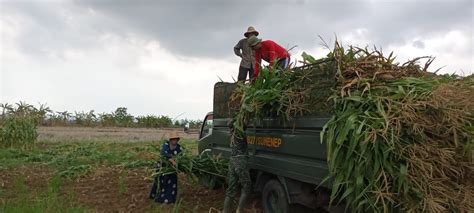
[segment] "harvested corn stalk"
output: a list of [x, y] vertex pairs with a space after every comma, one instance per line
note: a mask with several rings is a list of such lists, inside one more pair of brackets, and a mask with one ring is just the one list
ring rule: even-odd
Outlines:
[[164, 175], [172, 173], [180, 172], [186, 174], [190, 180], [195, 180], [199, 177], [203, 175], [210, 175], [221, 178], [225, 178], [227, 174], [228, 161], [218, 155], [217, 156], [209, 154], [207, 152], [197, 156], [195, 156], [188, 152], [185, 151], [173, 157], [176, 162], [176, 166], [174, 166], [165, 158], [161, 159], [161, 163], [158, 169], [153, 175]]
[[[331, 202], [344, 201], [349, 209], [355, 212], [390, 212], [394, 211], [413, 212], [443, 212], [447, 211], [466, 212], [474, 210], [474, 188], [472, 156], [472, 145], [474, 133], [474, 99], [474, 76], [465, 77], [433, 74], [427, 71], [434, 58], [426, 57], [419, 57], [402, 64], [395, 63], [393, 53], [386, 57], [377, 49], [371, 50], [354, 47], [344, 49], [337, 41], [333, 49], [325, 59], [316, 60], [305, 53], [304, 62], [310, 64], [278, 74], [264, 68], [253, 85], [240, 83], [231, 100], [232, 105], [239, 106], [234, 126], [242, 136], [244, 123], [265, 117], [279, 117], [284, 120], [295, 116], [322, 113], [332, 113], [332, 119], [324, 126], [320, 141], [327, 144], [327, 158], [332, 191]], [[335, 66], [337, 73], [329, 73], [329, 66]], [[423, 66], [419, 65], [422, 58], [427, 60]]]

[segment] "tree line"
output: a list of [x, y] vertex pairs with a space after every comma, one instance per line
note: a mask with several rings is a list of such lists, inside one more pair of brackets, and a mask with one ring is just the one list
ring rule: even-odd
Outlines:
[[72, 112], [66, 111], [54, 111], [45, 104], [40, 104], [36, 106], [23, 102], [13, 104], [5, 103], [0, 103], [1, 113], [0, 120], [0, 124], [10, 116], [19, 115], [33, 117], [37, 125], [44, 126], [69, 126], [92, 127], [129, 127], [158, 128], [181, 127], [189, 123], [189, 128], [200, 128], [202, 121], [198, 120], [192, 120], [186, 119], [174, 120], [168, 116], [164, 115], [155, 115], [135, 116], [128, 113], [126, 107], [119, 107], [114, 111], [107, 113], [96, 113], [93, 109], [87, 112], [81, 111], [76, 111]]

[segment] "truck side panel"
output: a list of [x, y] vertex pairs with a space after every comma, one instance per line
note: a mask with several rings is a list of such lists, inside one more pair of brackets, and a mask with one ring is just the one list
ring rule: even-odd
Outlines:
[[[277, 129], [268, 124], [269, 128], [264, 128], [264, 124], [251, 126], [247, 130], [247, 141], [249, 144], [249, 168], [313, 184], [319, 184], [328, 173], [326, 161], [325, 145], [320, 142], [320, 131], [327, 118], [301, 118], [293, 121], [287, 125], [275, 125], [281, 127]], [[202, 139], [199, 144], [199, 152], [210, 148], [214, 154], [221, 154], [227, 158], [230, 154], [230, 138], [229, 131], [226, 125], [228, 119], [215, 119], [212, 134]], [[267, 121], [270, 123], [276, 123], [276, 121]]]

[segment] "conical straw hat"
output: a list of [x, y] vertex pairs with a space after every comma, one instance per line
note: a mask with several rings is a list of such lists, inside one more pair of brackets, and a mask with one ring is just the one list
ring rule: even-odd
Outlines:
[[180, 137], [177, 133], [178, 132], [171, 132], [169, 135], [169, 140], [174, 139], [178, 139], [179, 141]]

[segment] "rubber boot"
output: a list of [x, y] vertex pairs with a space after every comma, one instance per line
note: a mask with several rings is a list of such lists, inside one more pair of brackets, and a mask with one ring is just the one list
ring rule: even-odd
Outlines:
[[242, 212], [243, 212], [243, 211], [245, 207], [246, 202], [248, 197], [248, 193], [241, 193], [239, 200], [237, 211], [237, 213]]
[[226, 196], [225, 199], [224, 204], [224, 208], [222, 213], [231, 213], [232, 211], [232, 205], [233, 199], [230, 197]]

